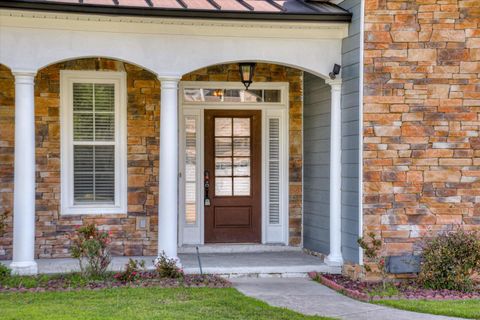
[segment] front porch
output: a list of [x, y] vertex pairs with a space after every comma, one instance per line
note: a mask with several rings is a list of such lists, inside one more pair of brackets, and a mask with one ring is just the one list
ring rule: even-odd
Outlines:
[[[5, 146], [5, 172], [11, 173], [5, 180], [5, 196], [0, 208], [10, 212], [5, 240], [0, 241], [0, 259], [11, 260], [14, 273], [22, 274], [75, 269], [69, 259], [72, 237], [79, 226], [94, 224], [100, 229], [110, 232], [114, 268], [123, 266], [129, 256], [151, 257], [163, 253], [172, 258], [179, 258], [187, 272], [198, 272], [196, 255], [176, 250], [186, 245], [248, 243], [250, 247], [261, 245], [284, 246], [277, 252], [203, 252], [205, 272], [232, 274], [242, 273], [265, 274], [304, 273], [310, 271], [337, 271], [344, 261], [343, 250], [350, 261], [357, 261], [356, 245], [358, 214], [355, 197], [345, 201], [346, 189], [356, 196], [354, 160], [342, 157], [342, 152], [352, 149], [348, 156], [355, 155], [357, 133], [355, 123], [358, 117], [354, 103], [343, 97], [343, 86], [355, 87], [355, 79], [349, 84], [338, 74], [329, 74], [333, 66], [342, 61], [342, 39], [346, 36], [347, 24], [317, 25], [325, 35], [306, 27], [308, 41], [301, 41], [304, 46], [287, 54], [281, 41], [269, 39], [253, 47], [248, 28], [228, 51], [214, 50], [217, 42], [202, 38], [203, 46], [194, 45], [199, 39], [194, 27], [187, 27], [193, 39], [173, 48], [162, 33], [132, 49], [130, 37], [114, 43], [102, 38], [99, 45], [91, 48], [75, 47], [54, 57], [45, 52], [39, 61], [30, 57], [2, 57], [2, 79], [8, 88], [0, 105], [6, 109], [3, 121], [9, 133], [0, 143]], [[239, 65], [243, 61], [257, 64], [252, 84], [248, 91], [240, 81]], [[144, 51], [128, 54], [151, 42], [158, 57], [144, 56]], [[305, 255], [300, 251], [304, 248], [324, 254], [326, 261]], [[7, 18], [11, 28], [25, 24], [24, 18]], [[172, 53], [180, 63], [170, 63]], [[36, 16], [29, 21], [46, 22]], [[285, 35], [289, 41], [298, 37]], [[99, 35], [87, 33], [92, 39]], [[56, 43], [61, 49], [67, 44]], [[253, 25], [259, 31], [263, 25]]]
[[[301, 249], [294, 247], [280, 247], [272, 246], [270, 250], [266, 245], [257, 249], [261, 251], [252, 251], [252, 246], [237, 249], [232, 246], [225, 246], [214, 248], [207, 246], [200, 249], [200, 258], [203, 273], [219, 275], [225, 277], [306, 277], [308, 272], [341, 273], [341, 267], [331, 266], [324, 263], [322, 258], [304, 253]], [[77, 259], [62, 258], [58, 259], [37, 259], [38, 273], [45, 274], [76, 272], [80, 271]], [[188, 249], [179, 249], [179, 258], [186, 274], [201, 274], [197, 254]], [[144, 260], [147, 268], [151, 269], [156, 256], [133, 256], [131, 257], [114, 257], [109, 268], [110, 271], [122, 271], [129, 259]]]

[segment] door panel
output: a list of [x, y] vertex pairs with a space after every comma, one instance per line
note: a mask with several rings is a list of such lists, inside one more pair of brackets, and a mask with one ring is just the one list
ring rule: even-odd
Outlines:
[[261, 241], [261, 111], [253, 110], [205, 110], [205, 170], [208, 175], [208, 198], [205, 203], [205, 243], [244, 243]]

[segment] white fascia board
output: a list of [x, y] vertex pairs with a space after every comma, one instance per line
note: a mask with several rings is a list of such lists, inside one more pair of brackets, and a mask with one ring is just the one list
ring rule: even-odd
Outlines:
[[191, 19], [111, 16], [88, 14], [59, 13], [15, 10], [1, 9], [0, 14], [0, 26], [64, 30], [102, 32], [112, 32], [146, 34], [164, 34], [173, 35], [225, 37], [233, 38], [238, 37], [273, 38], [320, 39], [341, 39], [348, 36], [348, 22], [303, 22], [281, 21], [264, 21], [217, 19]]

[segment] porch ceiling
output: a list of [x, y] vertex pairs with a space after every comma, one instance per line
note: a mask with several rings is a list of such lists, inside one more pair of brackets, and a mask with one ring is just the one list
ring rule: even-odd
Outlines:
[[29, 0], [0, 0], [0, 7], [16, 9], [24, 9], [80, 13], [93, 14], [109, 14], [116, 15], [172, 17], [187, 18], [250, 19], [304, 21], [326, 21], [347, 22], [351, 21], [351, 13], [334, 4], [325, 1], [313, 0], [39, 0], [35, 1]]

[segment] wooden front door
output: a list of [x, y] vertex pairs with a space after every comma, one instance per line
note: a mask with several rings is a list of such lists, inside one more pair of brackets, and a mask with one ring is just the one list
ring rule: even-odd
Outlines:
[[229, 110], [205, 110], [205, 175], [208, 179], [208, 196], [205, 200], [205, 243], [253, 243], [261, 241], [261, 111]]

